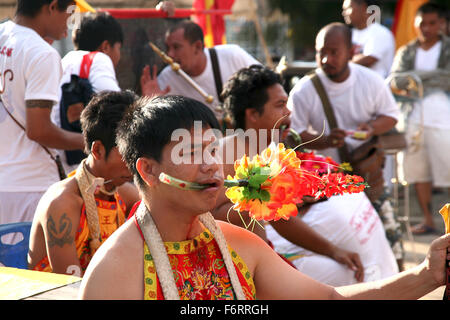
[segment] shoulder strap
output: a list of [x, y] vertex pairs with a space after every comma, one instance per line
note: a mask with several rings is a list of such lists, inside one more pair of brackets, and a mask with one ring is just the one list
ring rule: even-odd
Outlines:
[[320, 98], [322, 103], [323, 109], [325, 113], [327, 120], [330, 126], [330, 130], [338, 127], [336, 118], [327, 94], [319, 77], [314, 71], [313, 73], [312, 73], [308, 75], [310, 78], [316, 90], [316, 91]]
[[80, 69], [79, 77], [83, 79], [88, 79], [92, 63], [95, 56], [98, 51], [94, 51], [89, 53], [88, 53], [83, 56], [81, 64]]
[[[330, 127], [330, 129], [338, 128], [337, 121], [332, 107], [325, 89], [319, 77], [315, 71], [313, 71], [308, 75], [312, 82], [321, 100], [323, 108], [325, 114]], [[350, 157], [349, 158], [349, 153], [345, 144], [342, 148], [338, 148], [338, 152], [342, 162], [343, 161], [349, 161]]]
[[220, 102], [224, 102], [221, 96], [222, 89], [223, 87], [221, 74], [219, 66], [219, 62], [218, 60], [217, 53], [214, 47], [208, 49], [210, 54], [212, 66], [215, 82], [217, 94], [218, 98]]
[[[12, 81], [14, 77], [12, 71], [9, 69], [3, 73], [3, 77], [4, 81], [3, 85], [0, 89], [0, 101], [4, 109], [13, 121], [26, 133], [26, 129], [12, 114], [8, 109], [8, 107], [5, 100], [2, 100], [2, 99], [1, 95], [5, 92], [6, 86], [6, 74], [9, 73], [10, 75], [9, 81]], [[37, 143], [42, 147], [47, 154], [49, 154], [50, 158], [55, 161], [60, 179], [62, 180], [67, 177], [66, 176], [64, 169], [59, 156], [58, 154], [55, 156], [51, 153], [49, 149], [43, 145], [37, 142], [35, 143]]]
[[[0, 98], [0, 101], [4, 108], [4, 109], [10, 117], [22, 130], [26, 132], [26, 128], [14, 117], [5, 104], [6, 102]], [[52, 160], [55, 160], [55, 156], [50, 152], [48, 148], [43, 145], [39, 143], [38, 143], [50, 156]]]
[[[37, 142], [35, 142], [39, 144], [50, 157], [53, 161], [55, 161], [60, 179], [61, 180], [65, 179], [66, 177], [65, 171], [60, 158], [59, 154], [53, 155], [47, 147]], [[26, 128], [13, 116], [6, 106], [4, 101], [3, 101], [0, 96], [0, 101], [3, 106], [3, 107], [7, 113], [16, 124], [25, 132], [26, 132]]]

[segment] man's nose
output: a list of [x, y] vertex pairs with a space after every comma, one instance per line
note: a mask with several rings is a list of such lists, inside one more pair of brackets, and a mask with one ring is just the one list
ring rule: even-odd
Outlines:
[[221, 158], [220, 156], [211, 154], [208, 150], [203, 153], [203, 163], [201, 169], [201, 171], [206, 172], [212, 172], [214, 173], [219, 170], [220, 166]]
[[428, 25], [422, 25], [422, 27], [421, 28], [423, 33], [428, 33], [428, 32], [430, 28]]
[[284, 111], [283, 115], [287, 117], [289, 117], [291, 113], [291, 112], [287, 106], [286, 104], [284, 107]]

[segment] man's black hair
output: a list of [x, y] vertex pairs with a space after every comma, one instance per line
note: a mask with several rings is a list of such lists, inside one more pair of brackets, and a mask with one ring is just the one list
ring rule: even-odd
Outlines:
[[419, 7], [416, 12], [416, 16], [426, 14], [432, 13], [436, 13], [440, 19], [445, 17], [445, 12], [444, 8], [440, 5], [432, 2], [427, 2]]
[[112, 47], [115, 43], [123, 43], [124, 37], [122, 27], [116, 19], [106, 12], [101, 12], [97, 13], [88, 13], [84, 15], [77, 29], [74, 30], [73, 41], [74, 45], [78, 50], [93, 51], [97, 50], [106, 39]]
[[164, 147], [171, 142], [173, 132], [178, 129], [183, 129], [190, 130], [194, 125], [194, 121], [201, 121], [203, 127], [211, 127], [209, 128], [220, 130], [219, 124], [214, 114], [209, 107], [196, 100], [181, 96], [161, 96], [152, 99], [144, 97], [139, 99], [129, 111], [126, 115], [118, 128], [116, 141], [120, 152], [128, 167], [135, 177], [135, 181], [139, 186], [143, 187], [144, 183], [136, 168], [136, 162], [141, 157], [151, 158], [159, 162], [161, 161], [162, 153]]
[[81, 114], [80, 120], [85, 144], [85, 151], [88, 155], [90, 153], [90, 149], [94, 141], [99, 140], [101, 141], [105, 148], [106, 153], [105, 157], [107, 157], [112, 148], [116, 146], [116, 130], [119, 123], [122, 119], [126, 111], [138, 98], [133, 92], [128, 90], [119, 92], [105, 91], [100, 93], [93, 97]]
[[[44, 5], [49, 5], [54, 0], [17, 0], [16, 9], [16, 15], [19, 15], [29, 17], [35, 17], [39, 12]], [[74, 0], [58, 0], [57, 2], [59, 11], [65, 11], [70, 5], [74, 4]]]
[[169, 28], [166, 34], [170, 34], [179, 29], [183, 29], [184, 31], [184, 38], [190, 42], [191, 44], [199, 40], [200, 40], [203, 45], [204, 45], [204, 34], [200, 26], [194, 22], [188, 20], [184, 20], [179, 23]]
[[235, 128], [245, 129], [245, 110], [251, 108], [255, 108], [260, 115], [264, 112], [264, 106], [268, 99], [267, 88], [268, 88], [276, 84], [283, 84], [280, 75], [266, 67], [259, 65], [253, 65], [249, 67], [241, 69], [232, 75], [229, 80], [225, 83], [224, 88], [221, 94], [224, 100], [224, 107], [234, 120]]

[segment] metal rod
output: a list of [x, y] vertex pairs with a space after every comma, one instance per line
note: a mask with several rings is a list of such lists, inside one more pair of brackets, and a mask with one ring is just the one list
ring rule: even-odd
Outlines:
[[154, 51], [160, 56], [163, 61], [171, 66], [172, 70], [178, 74], [185, 80], [197, 91], [201, 94], [207, 103], [212, 103], [214, 100], [213, 96], [204, 91], [192, 78], [183, 71], [178, 63], [177, 63], [170, 57], [151, 42], [149, 42], [149, 44]]

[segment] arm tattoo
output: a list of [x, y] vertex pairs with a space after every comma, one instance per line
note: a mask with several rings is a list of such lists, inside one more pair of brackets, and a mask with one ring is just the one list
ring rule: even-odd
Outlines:
[[51, 109], [53, 105], [53, 101], [49, 100], [26, 100], [26, 108], [34, 108]]
[[52, 216], [49, 217], [47, 222], [48, 236], [48, 244], [50, 248], [56, 245], [62, 247], [66, 244], [73, 243], [74, 239], [71, 235], [72, 228], [72, 224], [71, 220], [67, 216], [65, 212], [61, 217], [59, 221], [59, 225], [56, 224]]

